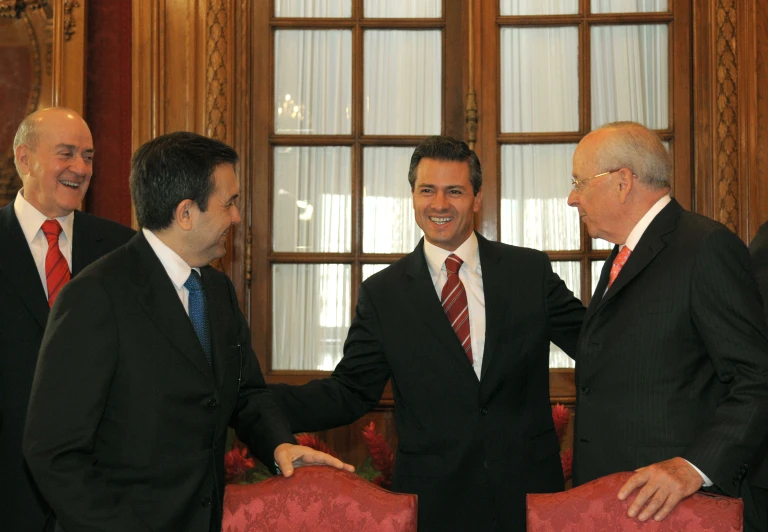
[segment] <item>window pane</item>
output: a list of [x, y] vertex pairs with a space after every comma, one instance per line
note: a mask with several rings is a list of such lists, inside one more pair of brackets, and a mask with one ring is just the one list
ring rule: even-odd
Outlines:
[[556, 28], [501, 28], [501, 131], [517, 133], [524, 132], [544, 132], [577, 131], [579, 127], [578, 29], [574, 27]]
[[350, 265], [334, 264], [273, 264], [273, 352], [272, 369], [313, 370], [332, 370], [343, 355], [343, 344], [350, 324], [351, 270]]
[[500, 13], [502, 16], [509, 15], [543, 15], [566, 14], [578, 14], [579, 11], [578, 0], [500, 0]]
[[386, 134], [432, 135], [440, 133], [442, 100], [442, 68], [441, 31], [367, 30], [364, 36], [364, 126], [366, 134]]
[[351, 16], [351, 0], [275, 0], [275, 17], [304, 17], [327, 18], [346, 18]]
[[[557, 274], [574, 293], [578, 298], [581, 293], [580, 266], [580, 262], [564, 262], [552, 262], [553, 271]], [[550, 343], [550, 368], [571, 368], [575, 367], [574, 361], [557, 346], [553, 343]]]
[[[592, 239], [592, 243], [591, 245], [593, 250], [613, 250], [614, 244], [600, 238], [596, 239]], [[586, 232], [586, 225], [584, 229]]]
[[388, 267], [390, 264], [364, 264], [362, 267], [362, 281], [364, 281], [374, 274], [379, 272]]
[[592, 279], [591, 288], [591, 294], [594, 295], [600, 278], [603, 266], [606, 261], [603, 260], [599, 261], [591, 261], [591, 275]]
[[592, 127], [596, 128], [608, 122], [627, 120], [639, 122], [652, 129], [666, 129], [669, 123], [668, 25], [619, 25], [613, 26], [594, 26], [591, 30], [591, 77]]
[[438, 18], [442, 16], [442, 0], [364, 0], [364, 16], [367, 18]]
[[423, 233], [416, 223], [413, 211], [411, 190], [407, 179], [410, 160], [414, 148], [385, 147], [381, 148], [364, 148], [363, 228], [363, 252], [368, 253], [406, 253], [413, 250]]
[[280, 252], [349, 252], [351, 248], [351, 178], [350, 159], [351, 149], [347, 147], [280, 147], [274, 148], [273, 250]]
[[544, 250], [578, 250], [580, 246], [580, 223], [577, 209], [568, 206], [567, 199], [571, 189], [571, 160], [576, 144], [549, 144], [545, 145], [506, 145], [501, 147], [501, 242]]
[[351, 130], [351, 31], [341, 30], [277, 30], [275, 34], [275, 132], [283, 134], [348, 134]]
[[591, 0], [591, 13], [619, 13], [642, 12], [656, 12], [668, 10], [668, 0]]

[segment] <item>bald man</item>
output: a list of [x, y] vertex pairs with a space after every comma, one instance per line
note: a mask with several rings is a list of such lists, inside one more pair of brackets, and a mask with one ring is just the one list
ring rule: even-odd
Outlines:
[[0, 210], [0, 527], [4, 532], [41, 531], [52, 518], [31, 477], [22, 457], [21, 443], [32, 380], [50, 306], [63, 285], [87, 265], [128, 241], [135, 232], [125, 226], [75, 210], [83, 201], [91, 179], [94, 148], [91, 133], [85, 121], [74, 111], [62, 108], [50, 108], [30, 114], [20, 125], [14, 140], [15, 165], [24, 186], [11, 203]]
[[759, 474], [757, 453], [768, 432], [768, 334], [746, 246], [731, 230], [716, 221], [685, 210], [671, 195], [672, 159], [656, 133], [635, 122], [610, 123], [584, 137], [573, 155], [573, 188], [567, 203], [577, 209], [591, 236], [616, 244], [607, 260], [582, 326], [576, 358], [576, 422], [574, 440], [574, 485], [619, 471], [637, 471], [616, 495], [623, 500], [630, 497], [629, 515], [643, 521], [664, 519], [682, 499], [703, 488], [745, 498], [745, 532], [765, 531], [764, 512], [755, 490], [764, 488], [767, 479]]

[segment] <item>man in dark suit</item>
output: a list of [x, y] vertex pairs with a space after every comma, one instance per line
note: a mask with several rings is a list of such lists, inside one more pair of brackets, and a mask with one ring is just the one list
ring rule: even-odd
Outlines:
[[[60, 284], [79, 273], [85, 266], [128, 241], [135, 232], [126, 227], [76, 210], [85, 196], [92, 175], [93, 143], [89, 128], [78, 114], [68, 109], [50, 108], [30, 114], [19, 127], [14, 140], [14, 159], [24, 186], [13, 201], [0, 210], [0, 353], [0, 501], [0, 529], [10, 532], [42, 531], [50, 516], [48, 507], [40, 495], [23, 460], [21, 445], [28, 400], [39, 349], [49, 312], [49, 303], [55, 299]], [[60, 261], [54, 273], [61, 274], [56, 278], [47, 275], [46, 257], [55, 253]], [[59, 234], [48, 241], [44, 228], [52, 225]]]
[[431, 137], [422, 142], [413, 153], [409, 172], [415, 219], [426, 235], [413, 252], [362, 283], [355, 315], [344, 348], [344, 356], [331, 376], [300, 387], [275, 385], [276, 398], [290, 420], [294, 431], [316, 431], [350, 423], [376, 406], [387, 381], [391, 378], [399, 440], [393, 482], [395, 491], [419, 494], [419, 531], [525, 531], [525, 493], [563, 490], [563, 478], [556, 435], [550, 410], [548, 356], [550, 339], [572, 354], [585, 309], [552, 270], [548, 257], [542, 252], [491, 242], [474, 232], [473, 215], [481, 210], [482, 178], [479, 159], [464, 143], [448, 137]]
[[[623, 500], [638, 489], [628, 515], [641, 519], [663, 519], [682, 499], [709, 485], [733, 497], [749, 488], [743, 480], [755, 464], [756, 452], [768, 431], [768, 337], [746, 247], [729, 229], [711, 219], [686, 211], [670, 196], [672, 161], [657, 134], [634, 122], [611, 123], [585, 136], [573, 155], [573, 189], [567, 202], [577, 208], [590, 236], [617, 244], [605, 265], [585, 318], [576, 359], [577, 402], [575, 420], [574, 484], [579, 484], [616, 471], [637, 470], [617, 495]], [[747, 531], [753, 516], [748, 494], [745, 498]]]
[[766, 222], [759, 228], [757, 233], [751, 242], [749, 248], [752, 260], [752, 266], [763, 301], [764, 309], [767, 319], [768, 317], [768, 222]]
[[29, 466], [41, 490], [57, 515], [57, 530], [69, 532], [96, 530], [115, 532], [169, 531], [204, 532], [220, 530], [224, 482], [223, 462], [228, 424], [264, 464], [275, 464], [289, 477], [295, 464], [323, 463], [352, 469], [331, 456], [295, 444], [289, 426], [270, 397], [251, 347], [250, 334], [228, 277], [207, 265], [224, 254], [228, 228], [241, 220], [237, 205], [239, 187], [234, 168], [238, 155], [226, 144], [191, 133], [174, 133], [153, 139], [138, 149], [132, 161], [131, 190], [141, 231], [126, 245], [91, 265], [62, 290], [52, 310], [44, 338], [33, 383], [23, 447]]

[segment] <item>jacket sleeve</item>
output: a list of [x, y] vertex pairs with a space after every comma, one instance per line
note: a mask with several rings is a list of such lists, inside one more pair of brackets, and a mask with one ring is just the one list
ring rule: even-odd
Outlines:
[[578, 339], [586, 309], [579, 299], [575, 297], [573, 293], [552, 269], [549, 259], [544, 254], [545, 270], [544, 294], [551, 331], [551, 338], [553, 342], [572, 358], [576, 359]]

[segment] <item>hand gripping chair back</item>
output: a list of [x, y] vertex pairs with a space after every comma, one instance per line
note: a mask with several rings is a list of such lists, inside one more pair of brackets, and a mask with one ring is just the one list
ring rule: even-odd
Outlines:
[[355, 531], [378, 532], [417, 532], [417, 495], [399, 494], [385, 490], [351, 473], [326, 466], [298, 467], [291, 478], [276, 476], [258, 483], [245, 485], [227, 484], [224, 499], [222, 532], [344, 532]]
[[633, 473], [623, 472], [602, 477], [578, 487], [562, 492], [550, 494], [527, 494], [527, 532], [612, 532], [621, 531], [644, 532], [743, 532], [743, 504], [741, 499], [698, 493], [684, 500], [661, 522], [656, 522], [652, 518], [644, 522], [627, 516], [627, 511], [637, 492], [624, 501], [619, 501], [616, 494]]

